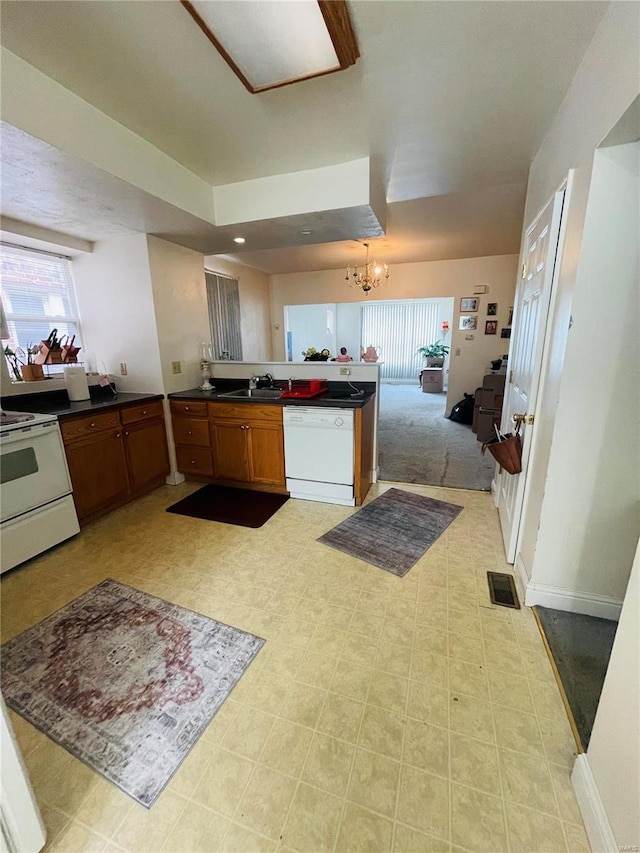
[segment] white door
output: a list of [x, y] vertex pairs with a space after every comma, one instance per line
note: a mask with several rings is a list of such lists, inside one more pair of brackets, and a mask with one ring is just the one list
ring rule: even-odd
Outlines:
[[509, 373], [502, 416], [502, 432], [514, 430], [513, 415], [522, 416], [520, 432], [522, 440], [522, 473], [513, 476], [501, 470], [497, 481], [498, 507], [507, 561], [514, 562], [528, 466], [542, 358], [554, 273], [565, 190], [560, 190], [551, 200], [526, 231], [521, 258], [521, 276], [514, 308], [513, 328], [508, 365]]

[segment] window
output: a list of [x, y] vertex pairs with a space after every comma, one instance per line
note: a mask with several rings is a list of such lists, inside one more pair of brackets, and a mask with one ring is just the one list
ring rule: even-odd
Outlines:
[[243, 360], [240, 319], [240, 307], [238, 281], [234, 279], [205, 270], [209, 314], [212, 346], [212, 354], [214, 359], [227, 358], [234, 360]]
[[[61, 256], [2, 244], [0, 248], [0, 273], [2, 306], [8, 339], [3, 338], [3, 349], [8, 346], [13, 352], [25, 351], [48, 337], [52, 329], [57, 329], [58, 340], [67, 337], [69, 341], [75, 336], [74, 346], [81, 346], [79, 318], [72, 278], [69, 259]], [[60, 366], [47, 366], [50, 372], [61, 371]]]
[[362, 347], [373, 345], [381, 348], [382, 354], [381, 378], [393, 380], [415, 380], [424, 359], [416, 355], [416, 347], [435, 342], [438, 337], [439, 300], [414, 300], [410, 302], [387, 302], [369, 303], [362, 306]]

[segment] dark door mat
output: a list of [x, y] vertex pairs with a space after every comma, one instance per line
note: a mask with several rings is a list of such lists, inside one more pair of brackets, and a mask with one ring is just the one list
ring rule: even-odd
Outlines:
[[504, 606], [516, 609], [520, 609], [520, 605], [513, 577], [506, 573], [487, 571], [490, 599], [493, 604]]
[[446, 529], [462, 510], [461, 506], [417, 495], [393, 487], [316, 540], [398, 576], [403, 577]]
[[213, 521], [252, 528], [260, 528], [279, 510], [288, 499], [288, 495], [270, 493], [213, 485], [207, 485], [166, 509], [167, 512]]
[[534, 606], [535, 610], [555, 664], [584, 749], [588, 746], [618, 623], [614, 621], [538, 606]]

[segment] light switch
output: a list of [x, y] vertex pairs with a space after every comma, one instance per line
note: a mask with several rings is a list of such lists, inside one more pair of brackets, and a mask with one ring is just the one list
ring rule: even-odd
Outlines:
[[455, 356], [460, 356], [461, 354], [461, 349], [460, 347], [456, 347], [454, 353]]
[[173, 361], [172, 364], [172, 370], [173, 374], [180, 374], [181, 372], [181, 362], [179, 361]]

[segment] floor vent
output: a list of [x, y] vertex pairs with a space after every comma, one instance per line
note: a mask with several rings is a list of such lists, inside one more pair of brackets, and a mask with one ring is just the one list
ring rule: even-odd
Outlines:
[[513, 608], [520, 609], [520, 605], [515, 585], [514, 579], [510, 574], [487, 571], [487, 575], [491, 602], [494, 604]]

